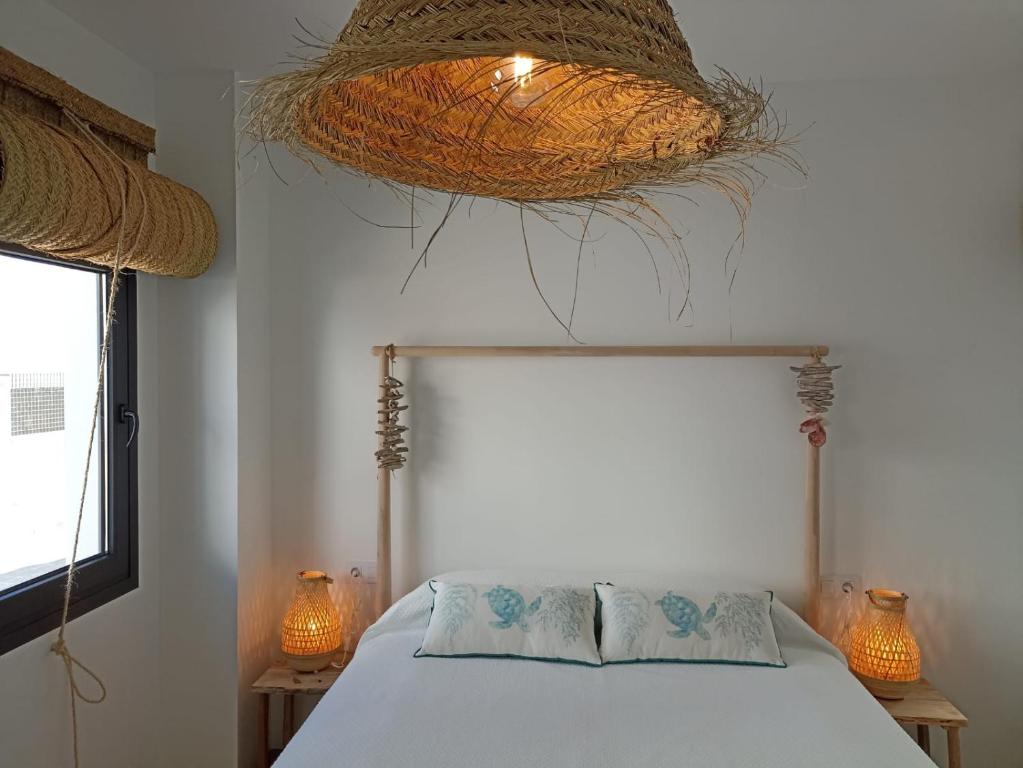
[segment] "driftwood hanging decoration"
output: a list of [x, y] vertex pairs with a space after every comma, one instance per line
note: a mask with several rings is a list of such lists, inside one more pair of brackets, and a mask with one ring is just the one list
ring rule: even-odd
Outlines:
[[824, 415], [834, 403], [834, 386], [832, 376], [833, 372], [842, 366], [827, 365], [820, 356], [815, 356], [813, 361], [798, 367], [791, 365], [790, 370], [797, 374], [797, 396], [810, 417], [803, 421], [800, 426], [800, 432], [807, 434], [810, 444], [816, 447], [824, 445], [827, 439], [825, 427], [827, 423]]
[[379, 469], [395, 471], [404, 465], [408, 448], [405, 444], [404, 434], [409, 428], [399, 423], [399, 415], [409, 407], [399, 403], [404, 397], [402, 382], [389, 374], [380, 386], [381, 395], [378, 401], [378, 426], [379, 448], [375, 453]]

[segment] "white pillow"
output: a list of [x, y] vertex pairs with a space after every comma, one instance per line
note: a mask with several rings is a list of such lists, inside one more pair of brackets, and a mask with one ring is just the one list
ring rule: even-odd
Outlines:
[[693, 592], [683, 589], [618, 587], [608, 584], [596, 584], [595, 589], [601, 604], [602, 629], [600, 655], [603, 663], [657, 662], [724, 663], [784, 667], [770, 614], [773, 596], [772, 592]]
[[415, 656], [474, 657], [518, 657], [539, 660], [570, 662], [596, 666], [601, 665], [594, 630], [596, 600], [593, 588], [566, 586], [531, 586], [519, 585], [430, 582], [435, 592], [433, 608], [423, 643]]

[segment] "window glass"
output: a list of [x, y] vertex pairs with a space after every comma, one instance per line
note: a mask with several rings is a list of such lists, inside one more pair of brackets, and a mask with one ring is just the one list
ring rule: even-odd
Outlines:
[[[0, 593], [66, 566], [72, 545], [98, 367], [103, 305], [103, 277], [96, 272], [0, 255]], [[101, 415], [95, 442], [79, 550], [79, 560], [107, 551], [103, 507], [105, 413]]]

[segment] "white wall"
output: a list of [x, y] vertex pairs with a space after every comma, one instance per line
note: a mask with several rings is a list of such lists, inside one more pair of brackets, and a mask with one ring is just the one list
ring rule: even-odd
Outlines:
[[238, 586], [237, 609], [238, 633], [238, 722], [239, 766], [257, 766], [257, 733], [260, 714], [257, 697], [251, 693], [250, 686], [269, 666], [275, 650], [275, 634], [281, 618], [276, 608], [272, 554], [271, 385], [270, 307], [274, 296], [270, 284], [268, 188], [265, 184], [239, 184], [237, 190], [238, 376]]
[[[219, 766], [254, 763], [256, 714], [248, 686], [269, 660], [273, 619], [269, 608], [269, 457], [267, 252], [257, 236], [246, 241], [248, 260], [236, 263], [233, 74], [213, 71], [152, 75], [45, 3], [0, 0], [0, 43], [62, 77], [93, 96], [158, 129], [157, 170], [193, 187], [211, 203], [219, 226], [220, 245], [213, 269], [193, 282], [139, 275], [139, 406], [143, 427], [140, 436], [140, 588], [74, 622], [68, 636], [76, 653], [103, 676], [110, 694], [104, 705], [80, 707], [83, 764], [132, 768], [161, 765]], [[48, 653], [48, 636], [0, 657], [0, 686], [10, 697], [0, 705], [0, 766], [54, 768], [71, 762], [66, 681], [59, 661]]]
[[[274, 164], [293, 184], [284, 188], [265, 166], [234, 195], [230, 75], [212, 72], [162, 76], [155, 82], [144, 70], [44, 4], [0, 0], [0, 42], [160, 131], [159, 169], [199, 189], [213, 204], [224, 241], [213, 272], [193, 283], [140, 277], [141, 589], [73, 623], [70, 639], [110, 684], [110, 699], [80, 712], [86, 765], [252, 765], [255, 712], [246, 687], [272, 653], [273, 636], [298, 567], [323, 567], [336, 574], [374, 555], [373, 405], [376, 373], [368, 347], [380, 343], [563, 343], [528, 282], [517, 214], [477, 202], [469, 220], [457, 213], [404, 298], [397, 291], [414, 258], [406, 231], [375, 228], [347, 213], [340, 200], [382, 224], [404, 224], [409, 213], [382, 190], [336, 175], [329, 186], [277, 152]], [[780, 87], [777, 98], [797, 127], [815, 122], [802, 145], [813, 174], [805, 190], [783, 173], [759, 196], [732, 299], [721, 260], [735, 231], [723, 205], [670, 208], [686, 226], [695, 279], [693, 327], [667, 322], [668, 297], [657, 296], [648, 257], [631, 237], [613, 229], [585, 254], [576, 329], [587, 342], [604, 343], [826, 342], [844, 367], [825, 466], [825, 557], [830, 569], [908, 590], [928, 673], [973, 718], [963, 742], [969, 765], [1016, 766], [1022, 757], [1009, 718], [1023, 707], [1021, 660], [1023, 497], [1020, 381], [1023, 377], [1023, 262], [1020, 243], [1021, 86], [1004, 80], [810, 83]], [[771, 580], [797, 600], [802, 438], [790, 432], [797, 418], [788, 371], [776, 362], [647, 361], [457, 362], [400, 365], [413, 401], [412, 463], [399, 476], [396, 500], [399, 588], [442, 568], [473, 565], [674, 566], [728, 570]], [[42, 638], [0, 658], [0, 689], [17, 693], [0, 706], [1, 757], [19, 768], [67, 765], [69, 729], [64, 674]], [[545, 288], [561, 310], [569, 305], [576, 250], [571, 240], [531, 222], [529, 239]]]
[[[139, 526], [140, 588], [70, 623], [67, 638], [73, 652], [102, 677], [108, 687], [108, 698], [101, 706], [79, 705], [82, 764], [134, 768], [154, 764], [159, 746], [155, 737], [158, 703], [159, 500], [157, 483], [159, 462], [159, 390], [154, 351], [159, 346], [157, 280], [144, 276], [138, 277], [139, 409], [144, 423], [139, 438]], [[89, 94], [150, 125], [154, 120], [153, 76], [82, 27], [44, 3], [0, 0], [0, 44], [54, 73]], [[57, 768], [71, 765], [71, 730], [66, 676], [60, 660], [49, 652], [53, 632], [0, 657], [0, 764], [14, 768]]]
[[[1023, 708], [1021, 679], [1023, 495], [1020, 382], [1023, 378], [1023, 258], [1020, 245], [1021, 93], [1017, 79], [808, 83], [780, 86], [775, 99], [798, 128], [814, 122], [801, 146], [813, 174], [808, 184], [778, 173], [757, 200], [737, 281], [729, 299], [723, 261], [735, 227], [723, 204], [665, 205], [685, 227], [694, 276], [693, 327], [668, 322], [668, 297], [657, 295], [649, 259], [632, 237], [614, 229], [584, 255], [576, 332], [591, 343], [823, 342], [844, 365], [824, 472], [826, 570], [861, 574], [865, 584], [904, 588], [923, 645], [925, 673], [973, 718], [963, 742], [968, 764], [1008, 768], [1023, 759], [1010, 719]], [[760, 575], [798, 598], [802, 449], [791, 377], [782, 361], [582, 361], [526, 362], [440, 361], [398, 366], [411, 385], [413, 459], [399, 477], [396, 508], [400, 590], [438, 569], [486, 565], [696, 567]], [[273, 545], [279, 616], [295, 569], [315, 566], [337, 573], [375, 553], [374, 417], [375, 365], [368, 348], [379, 343], [564, 343], [529, 284], [517, 214], [482, 201], [454, 216], [404, 298], [397, 292], [414, 257], [407, 231], [371, 227], [346, 211], [340, 200], [382, 225], [405, 224], [410, 214], [385, 191], [334, 173], [328, 186], [293, 160], [273, 155], [286, 187], [265, 167], [245, 184], [266, 186], [270, 204], [239, 210], [239, 226], [268, 233], [271, 258]], [[576, 246], [538, 222], [529, 224], [530, 242], [546, 290], [562, 311], [569, 307]], [[428, 222], [415, 236], [421, 247], [440, 212], [421, 208]]]
[[196, 190], [210, 203], [217, 221], [219, 241], [216, 262], [201, 278], [191, 281], [168, 279], [160, 281], [161, 349], [159, 358], [161, 442], [161, 582], [160, 734], [161, 766], [217, 767], [237, 764], [238, 517], [239, 493], [238, 316], [236, 252], [232, 74], [224, 71], [158, 75], [156, 83], [157, 169]]

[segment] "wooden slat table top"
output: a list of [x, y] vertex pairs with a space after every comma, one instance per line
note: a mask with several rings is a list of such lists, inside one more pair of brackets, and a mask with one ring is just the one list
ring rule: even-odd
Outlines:
[[[252, 685], [251, 690], [256, 693], [277, 694], [297, 694], [320, 695], [326, 692], [338, 678], [344, 669], [331, 666], [318, 672], [308, 673], [295, 672], [282, 663], [277, 663], [266, 670]], [[345, 663], [348, 658], [342, 657]]]
[[922, 679], [911, 688], [903, 700], [895, 701], [878, 699], [879, 703], [900, 723], [933, 725], [947, 727], [959, 728], [968, 726], [968, 718], [961, 712], [926, 680]]

